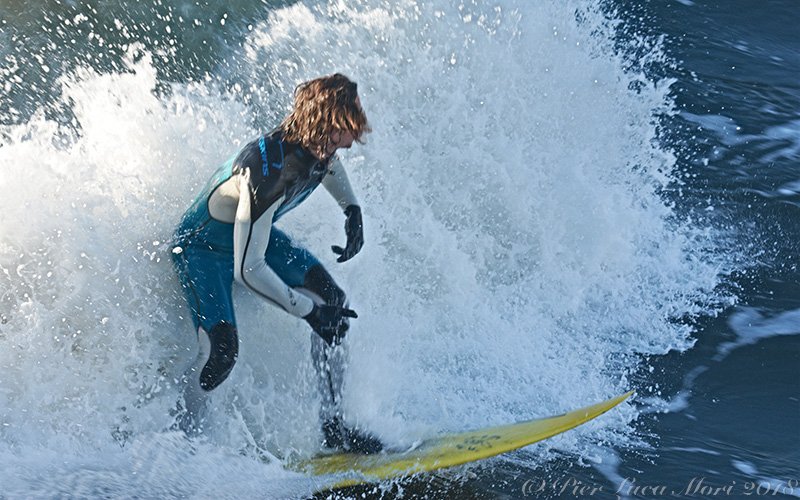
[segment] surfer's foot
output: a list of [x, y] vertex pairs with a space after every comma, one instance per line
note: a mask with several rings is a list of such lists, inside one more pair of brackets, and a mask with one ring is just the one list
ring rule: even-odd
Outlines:
[[352, 429], [344, 425], [337, 416], [324, 422], [322, 428], [324, 439], [322, 445], [327, 448], [336, 449], [354, 453], [365, 454], [372, 454], [379, 453], [383, 448], [383, 443], [377, 438], [371, 434], [363, 432], [357, 429]]

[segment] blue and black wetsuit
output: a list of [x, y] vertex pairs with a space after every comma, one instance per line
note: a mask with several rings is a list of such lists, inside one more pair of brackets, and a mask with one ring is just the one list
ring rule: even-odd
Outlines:
[[[305, 199], [322, 183], [343, 209], [357, 203], [344, 169], [336, 157], [322, 162], [302, 146], [285, 141], [279, 129], [248, 144], [235, 156], [218, 169], [184, 215], [176, 232], [173, 253], [174, 264], [191, 311], [201, 348], [197, 361], [188, 373], [189, 383], [185, 394], [187, 409], [192, 413], [202, 404], [204, 393], [212, 390], [225, 380], [234, 366], [238, 352], [238, 339], [232, 299], [232, 282], [236, 280], [271, 303], [298, 317], [309, 315], [315, 302], [343, 306], [347, 298], [317, 259], [305, 249], [293, 243], [287, 235], [273, 226], [274, 222]], [[324, 412], [334, 415], [341, 383], [342, 348], [328, 346], [316, 335], [312, 335], [312, 356], [319, 375]]]

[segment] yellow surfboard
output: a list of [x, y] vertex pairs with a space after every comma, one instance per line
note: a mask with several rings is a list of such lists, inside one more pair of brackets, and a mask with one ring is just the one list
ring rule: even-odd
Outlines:
[[603, 402], [560, 415], [512, 424], [441, 436], [427, 440], [411, 450], [402, 452], [385, 452], [373, 455], [366, 455], [347, 453], [320, 456], [288, 465], [291, 469], [311, 475], [341, 475], [341, 479], [334, 483], [328, 488], [332, 489], [408, 476], [417, 473], [437, 470], [476, 461], [521, 448], [574, 428], [606, 412], [628, 398], [634, 391], [626, 393]]

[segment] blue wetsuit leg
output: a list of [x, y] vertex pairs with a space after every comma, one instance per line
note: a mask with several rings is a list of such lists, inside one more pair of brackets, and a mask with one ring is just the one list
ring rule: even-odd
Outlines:
[[173, 261], [179, 277], [183, 291], [190, 308], [195, 328], [202, 327], [206, 332], [210, 332], [219, 322], [224, 321], [234, 327], [236, 326], [232, 297], [233, 267], [233, 255], [209, 250], [193, 245], [182, 246], [182, 252], [177, 254], [173, 253]]
[[[233, 255], [209, 250], [193, 245], [185, 245], [180, 253], [172, 255], [185, 296], [190, 308], [195, 327], [203, 327], [208, 333], [221, 320], [235, 326], [235, 318], [231, 290], [233, 279]], [[274, 226], [271, 231], [269, 244], [265, 256], [266, 264], [290, 287], [303, 287], [309, 270], [320, 263], [309, 251], [293, 244], [290, 238]]]
[[294, 244], [286, 234], [274, 226], [272, 226], [269, 243], [265, 255], [266, 264], [291, 288], [304, 287], [306, 283], [306, 277], [310, 269], [320, 264], [317, 258], [306, 249]]
[[190, 371], [200, 370], [199, 387], [206, 391], [211, 391], [224, 381], [230, 373], [238, 356], [238, 340], [232, 296], [233, 268], [233, 254], [211, 250], [195, 245], [184, 245], [180, 253], [173, 253], [173, 260], [186, 298], [192, 313], [192, 318], [199, 335], [201, 327], [208, 339], [208, 349], [202, 348], [195, 366]]
[[[200, 386], [207, 391], [213, 389], [225, 380], [233, 367], [238, 353], [238, 341], [232, 295], [233, 269], [233, 257], [230, 253], [211, 250], [199, 245], [188, 244], [180, 246], [183, 251], [172, 256], [196, 328], [202, 328], [208, 335], [211, 345], [208, 359], [201, 362]], [[344, 294], [314, 255], [304, 248], [296, 244], [281, 230], [273, 226], [264, 261], [289, 287], [310, 291], [325, 303], [343, 305], [346, 299]], [[344, 352], [335, 357], [315, 333], [312, 337], [312, 356], [320, 379], [323, 397], [323, 407], [330, 408], [337, 406], [335, 401], [341, 388], [342, 362], [333, 362], [333, 358], [342, 357]]]
[[[177, 245], [183, 250], [172, 255], [175, 268], [179, 277], [184, 294], [190, 308], [195, 328], [202, 327], [208, 332], [221, 320], [236, 327], [232, 297], [233, 267], [233, 254], [226, 251], [212, 250], [200, 243], [181, 242], [179, 238]], [[265, 255], [265, 263], [291, 288], [308, 288], [308, 274], [316, 266], [322, 267], [317, 258], [306, 249], [294, 243], [283, 231], [273, 226], [270, 233], [270, 239]], [[328, 302], [326, 295], [321, 295], [322, 299]], [[225, 235], [232, 239], [232, 235]]]

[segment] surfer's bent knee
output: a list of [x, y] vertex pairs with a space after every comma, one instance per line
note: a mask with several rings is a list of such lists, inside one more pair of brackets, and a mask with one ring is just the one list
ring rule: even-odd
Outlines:
[[321, 264], [316, 264], [307, 271], [304, 279], [303, 288], [309, 290], [319, 296], [325, 304], [331, 305], [344, 306], [347, 302], [347, 298], [345, 293], [336, 283], [332, 277]]
[[204, 365], [200, 374], [200, 387], [206, 391], [211, 391], [224, 382], [231, 372], [238, 356], [238, 337], [236, 327], [227, 321], [220, 321], [207, 333], [209, 344], [208, 358]]

